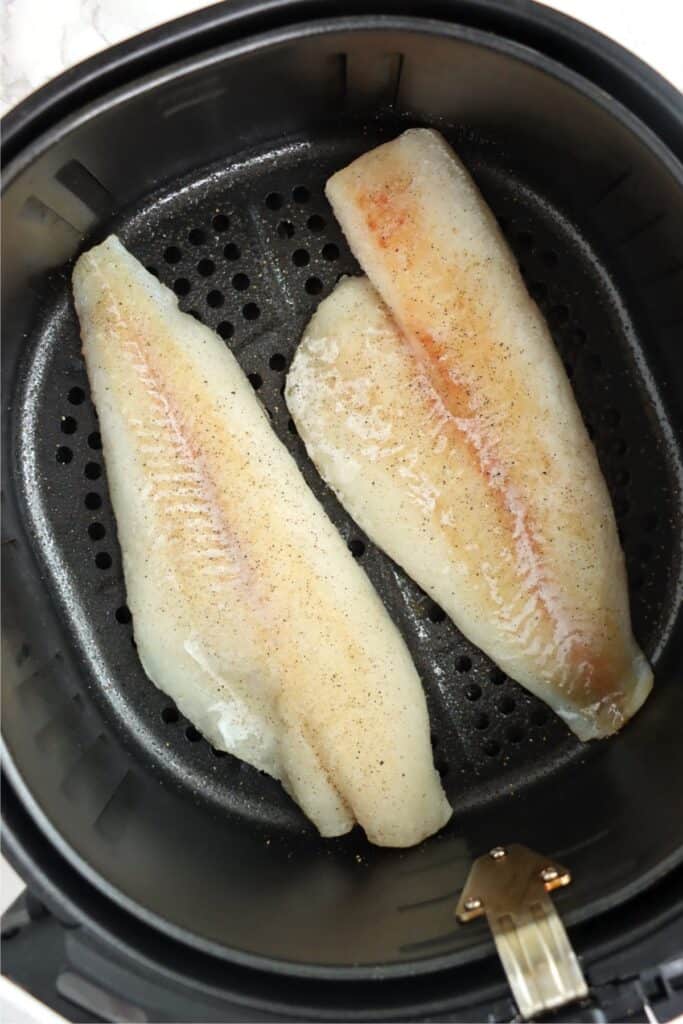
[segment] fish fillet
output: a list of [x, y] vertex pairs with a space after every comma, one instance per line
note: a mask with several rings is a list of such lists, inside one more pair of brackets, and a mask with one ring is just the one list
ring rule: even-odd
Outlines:
[[543, 317], [527, 293], [513, 257], [469, 174], [440, 136], [431, 131], [413, 130], [365, 155], [330, 179], [326, 190], [351, 246], [370, 280], [346, 279], [320, 306], [305, 333], [287, 380], [287, 401], [299, 431], [320, 472], [367, 534], [410, 574], [450, 616], [461, 630], [505, 671], [556, 710], [581, 740], [613, 734], [640, 708], [652, 686], [652, 672], [632, 636], [624, 562], [609, 496], [569, 383]]
[[114, 236], [80, 257], [72, 278], [87, 368], [97, 411], [139, 655], [148, 677], [170, 697], [210, 742], [278, 778], [324, 836], [340, 835], [359, 822], [372, 843], [408, 847], [439, 829], [452, 814], [434, 767], [424, 693], [406, 647], [377, 595], [272, 430], [265, 413], [233, 355], [212, 331], [178, 310], [176, 296], [149, 274]]

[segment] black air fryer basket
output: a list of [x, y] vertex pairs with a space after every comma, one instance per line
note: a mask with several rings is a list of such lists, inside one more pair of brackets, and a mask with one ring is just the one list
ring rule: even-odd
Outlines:
[[[3, 757], [6, 851], [41, 899], [82, 938], [81, 973], [131, 994], [140, 978], [156, 978], [150, 1019], [207, 1019], [229, 997], [248, 1018], [409, 1018], [511, 1012], [486, 925], [458, 926], [452, 912], [473, 858], [497, 844], [518, 841], [570, 865], [575, 882], [555, 900], [594, 985], [606, 983], [616, 955], [624, 977], [681, 951], [683, 828], [683, 625], [681, 621], [683, 334], [683, 125], [680, 95], [637, 60], [584, 27], [525, 1], [449, 0], [415, 3], [264, 2], [222, 4], [140, 37], [70, 71], [10, 114], [5, 123], [3, 294]], [[362, 152], [416, 124], [439, 128], [468, 165], [519, 259], [524, 278], [551, 325], [612, 494], [628, 565], [634, 630], [656, 672], [653, 696], [618, 738], [582, 746], [544, 705], [499, 672], [357, 528], [317, 477], [281, 396], [287, 369], [307, 319], [341, 275], [359, 272], [323, 195], [325, 178]], [[409, 851], [373, 849], [359, 833], [323, 841], [273, 779], [212, 748], [145, 677], [137, 658], [97, 425], [83, 363], [69, 283], [75, 257], [113, 231], [179, 297], [180, 307], [217, 330], [243, 366], [305, 477], [374, 583], [409, 645], [427, 692], [437, 764], [456, 814], [444, 832]], [[646, 936], [667, 936], [655, 956], [641, 952]]]

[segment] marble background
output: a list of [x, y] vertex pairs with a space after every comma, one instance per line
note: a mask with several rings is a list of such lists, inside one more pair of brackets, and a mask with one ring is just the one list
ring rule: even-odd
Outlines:
[[105, 48], [156, 25], [210, 5], [206, 0], [0, 0], [3, 24], [2, 39], [2, 89], [0, 101], [0, 113], [4, 112], [42, 84], [63, 70]]

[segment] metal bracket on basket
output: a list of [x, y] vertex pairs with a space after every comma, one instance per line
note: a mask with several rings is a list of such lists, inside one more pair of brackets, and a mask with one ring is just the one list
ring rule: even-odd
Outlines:
[[502, 964], [522, 1017], [528, 1019], [544, 1011], [552, 1010], [588, 995], [587, 985], [564, 927], [548, 893], [571, 882], [571, 874], [566, 868], [521, 845], [513, 844], [506, 847], [497, 847], [474, 862], [456, 909], [456, 915], [461, 924], [485, 914], [492, 932]]

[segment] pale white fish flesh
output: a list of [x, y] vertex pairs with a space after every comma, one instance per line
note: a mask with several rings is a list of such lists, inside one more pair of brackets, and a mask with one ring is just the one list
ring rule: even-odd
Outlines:
[[88, 373], [97, 410], [139, 656], [149, 678], [170, 697], [210, 742], [278, 778], [324, 836], [340, 835], [359, 822], [371, 841], [381, 845], [410, 846], [439, 829], [452, 814], [434, 767], [424, 692], [406, 647], [362, 569], [358, 566], [274, 432], [245, 375], [224, 343], [207, 327], [179, 311], [175, 296], [141, 266], [114, 236], [80, 257], [72, 277]]
[[624, 561], [608, 492], [561, 361], [541, 313], [526, 291], [515, 261], [491, 213], [463, 165], [437, 132], [415, 129], [365, 155], [330, 179], [326, 191], [353, 251], [371, 280], [345, 280], [320, 306], [305, 333], [287, 380], [287, 402], [313, 462], [366, 533], [419, 583], [463, 631], [505, 671], [556, 710], [581, 740], [616, 732], [641, 706], [652, 686], [652, 672], [632, 635]]

